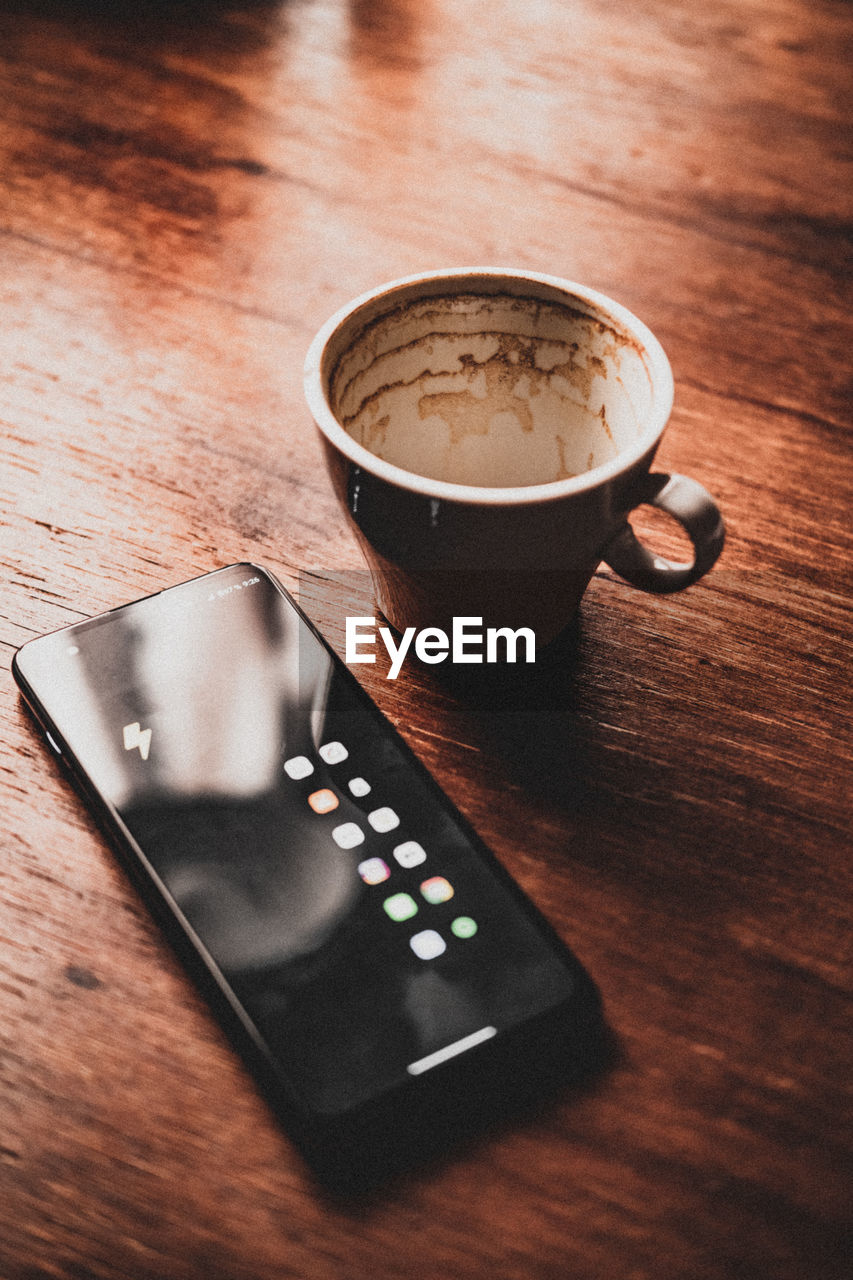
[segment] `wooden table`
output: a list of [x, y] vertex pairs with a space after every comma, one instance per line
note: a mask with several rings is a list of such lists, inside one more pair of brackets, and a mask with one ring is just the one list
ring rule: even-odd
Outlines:
[[700, 480], [717, 496], [728, 520], [728, 546], [713, 573], [682, 596], [653, 599], [599, 569], [563, 658], [544, 685], [494, 704], [411, 668], [394, 684], [366, 666], [358, 676], [598, 980], [618, 1053], [597, 1082], [356, 1208], [326, 1199], [275, 1122], [39, 739], [7, 675], [1, 685], [3, 826], [0, 881], [0, 1275], [15, 1280], [493, 1277], [503, 1280], [830, 1280], [851, 1274], [844, 1234], [850, 1207], [850, 450], [845, 429], [851, 342], [845, 295], [850, 10], [839, 0], [647, 0], [625, 7], [594, 0], [249, 0], [101, 5], [87, 0], [4, 0], [0, 5], [2, 660], [29, 637], [236, 559], [253, 558], [278, 572], [342, 649], [342, 591], [366, 591], [359, 554], [335, 506], [301, 394], [301, 362], [315, 328], [354, 294], [411, 271], [472, 263], [515, 265], [583, 281], [625, 302], [659, 334], [675, 367], [676, 405], [659, 461]]

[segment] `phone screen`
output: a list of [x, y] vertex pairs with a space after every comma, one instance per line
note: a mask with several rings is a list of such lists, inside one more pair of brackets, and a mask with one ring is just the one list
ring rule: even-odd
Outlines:
[[265, 571], [244, 563], [195, 580], [26, 645], [17, 657], [18, 674], [95, 790], [124, 825], [198, 946], [242, 1005], [290, 1088], [310, 1111], [343, 1113], [573, 998], [578, 969], [349, 674]]

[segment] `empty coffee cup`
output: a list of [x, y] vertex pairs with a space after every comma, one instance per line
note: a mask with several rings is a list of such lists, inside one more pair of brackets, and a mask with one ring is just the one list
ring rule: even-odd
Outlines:
[[[311, 344], [304, 371], [307, 400], [323, 441], [331, 480], [371, 567], [379, 608], [396, 629], [448, 626], [458, 616], [482, 618], [484, 625], [532, 628], [543, 645], [568, 624], [597, 566], [603, 561], [633, 585], [652, 592], [675, 592], [696, 581], [714, 564], [723, 546], [724, 524], [715, 503], [700, 484], [683, 476], [650, 472], [674, 395], [671, 370], [660, 344], [644, 324], [619, 304], [584, 286], [530, 272], [478, 268], [434, 272], [393, 282], [356, 299], [330, 319]], [[628, 516], [644, 502], [665, 510], [685, 528], [694, 549], [691, 562], [675, 564], [650, 550], [633, 534]]]

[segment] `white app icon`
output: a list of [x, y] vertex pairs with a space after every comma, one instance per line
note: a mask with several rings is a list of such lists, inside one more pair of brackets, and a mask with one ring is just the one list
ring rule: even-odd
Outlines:
[[418, 957], [424, 960], [430, 960], [442, 954], [446, 949], [446, 945], [440, 934], [436, 930], [428, 929], [411, 936], [410, 943], [411, 948]]
[[138, 748], [142, 760], [147, 760], [149, 753], [152, 734], [151, 727], [141, 731], [140, 722], [134, 722], [123, 727], [123, 738], [124, 750], [129, 751]]
[[426, 852], [418, 842], [413, 840], [408, 840], [395, 847], [393, 851], [394, 857], [401, 866], [405, 868], [415, 867], [426, 860]]
[[341, 849], [351, 849], [362, 843], [365, 839], [364, 832], [355, 822], [348, 822], [333, 828], [332, 837]]
[[372, 790], [370, 785], [363, 777], [355, 777], [349, 781], [348, 786], [351, 793], [354, 797], [362, 797], [368, 794]]
[[312, 763], [307, 757], [299, 755], [286, 760], [284, 764], [284, 770], [292, 780], [299, 780], [313, 774], [314, 768]]
[[331, 765], [339, 763], [347, 759], [348, 755], [348, 751], [340, 741], [332, 741], [319, 747], [319, 754], [326, 763]]
[[372, 857], [358, 865], [358, 874], [367, 885], [379, 884], [390, 877], [390, 869], [383, 859], [376, 857]]
[[368, 816], [368, 820], [373, 829], [380, 833], [387, 832], [396, 828], [399, 824], [399, 818], [392, 808], [386, 806], [373, 811]]

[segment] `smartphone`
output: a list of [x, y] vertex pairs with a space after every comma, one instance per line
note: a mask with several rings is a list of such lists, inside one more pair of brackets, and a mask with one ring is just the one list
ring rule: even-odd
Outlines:
[[581, 965], [464, 819], [273, 575], [256, 564], [235, 564], [26, 643], [13, 658], [13, 674], [50, 747], [70, 774], [286, 1125], [324, 1182], [356, 1191], [410, 1165], [590, 1064], [600, 1024], [598, 992]]

